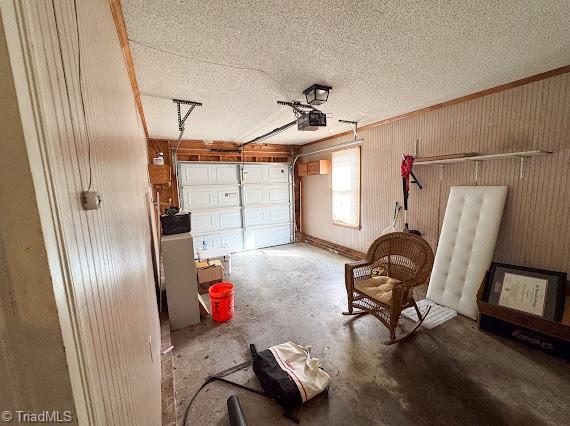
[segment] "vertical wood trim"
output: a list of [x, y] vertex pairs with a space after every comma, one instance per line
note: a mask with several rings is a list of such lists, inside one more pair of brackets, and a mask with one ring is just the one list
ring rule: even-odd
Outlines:
[[130, 82], [132, 88], [133, 94], [145, 135], [148, 139], [149, 135], [146, 120], [143, 109], [133, 60], [125, 24], [121, 0], [108, 0], [111, 9], [123, 55], [126, 64]]
[[[41, 228], [36, 228], [43, 236], [49, 269], [46, 274], [52, 285], [57, 306], [58, 330], [53, 330], [48, 317], [43, 318], [41, 339], [51, 338], [61, 329], [67, 366], [59, 370], [54, 362], [54, 355], [45, 350], [42, 354], [42, 359], [35, 362], [36, 366], [43, 367], [45, 374], [56, 374], [59, 379], [50, 381], [40, 377], [32, 377], [43, 382], [34, 384], [28, 383], [29, 389], [13, 389], [26, 398], [17, 409], [25, 409], [28, 403], [37, 406], [46, 405], [45, 400], [53, 399], [60, 400], [58, 408], [62, 408], [67, 396], [58, 384], [68, 371], [75, 405], [73, 420], [77, 423], [94, 424], [94, 408], [86, 364], [85, 349], [81, 337], [81, 322], [77, 314], [78, 306], [70, 279], [72, 267], [63, 254], [64, 248], [61, 219], [55, 197], [55, 185], [53, 169], [47, 150], [48, 139], [45, 130], [45, 120], [39, 100], [39, 92], [37, 70], [34, 63], [34, 48], [42, 49], [41, 43], [35, 44], [30, 28], [37, 24], [37, 11], [29, 8], [30, 4], [21, 2], [6, 2], [1, 5], [3, 18], [7, 24], [5, 30], [9, 46], [11, 67], [18, 98], [17, 105], [22, 126], [25, 130], [25, 141], [29, 163], [33, 178], [33, 189], [29, 194], [40, 214]], [[26, 334], [18, 337], [20, 343], [34, 336], [29, 327]], [[44, 398], [30, 397], [29, 392], [43, 392], [50, 393]], [[33, 368], [27, 365], [24, 372], [19, 372], [23, 377], [33, 375]], [[48, 362], [54, 371], [45, 371], [45, 361]], [[33, 315], [27, 315], [26, 322], [34, 323]], [[49, 306], [49, 299], [41, 301], [43, 306]], [[22, 358], [24, 363], [31, 353], [25, 353]], [[32, 282], [33, 286], [40, 286], [41, 280]], [[36, 299], [40, 293], [39, 288], [34, 290]], [[26, 266], [32, 270], [32, 262]], [[49, 382], [50, 386], [47, 392], [45, 387]]]

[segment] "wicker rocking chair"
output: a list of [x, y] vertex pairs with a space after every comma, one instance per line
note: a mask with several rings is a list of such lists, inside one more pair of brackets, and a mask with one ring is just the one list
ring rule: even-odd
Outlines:
[[[409, 233], [398, 232], [384, 235], [373, 242], [369, 249], [365, 260], [351, 263], [345, 265], [345, 280], [348, 302], [348, 312], [343, 312], [344, 315], [351, 315], [372, 314], [377, 318], [389, 329], [390, 339], [384, 344], [393, 344], [406, 338], [416, 331], [429, 312], [429, 307], [422, 316], [413, 297], [413, 287], [426, 283], [431, 273], [434, 260], [434, 254], [428, 243], [422, 238]], [[413, 306], [418, 314], [418, 321], [410, 331], [396, 339], [396, 328], [402, 310]], [[355, 313], [354, 308], [360, 309]]]

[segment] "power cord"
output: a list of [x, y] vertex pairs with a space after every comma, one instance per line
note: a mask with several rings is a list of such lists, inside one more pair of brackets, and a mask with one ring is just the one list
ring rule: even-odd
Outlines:
[[85, 132], [87, 137], [88, 151], [89, 178], [89, 182], [87, 191], [90, 191], [92, 186], [92, 175], [91, 152], [91, 139], [88, 124], [87, 126], [87, 121], [83, 91], [82, 71], [81, 50], [81, 43], [79, 27], [79, 22], [77, 4], [77, 0], [73, 0], [74, 4], [74, 12], [76, 24], [76, 28], [78, 51], [78, 67], [79, 89]]
[[[88, 180], [87, 191], [91, 191], [92, 183], [91, 144], [91, 140], [86, 116], [84, 99], [82, 85], [81, 46], [78, 17], [77, 4], [77, 0], [74, 0], [74, 11], [76, 27], [76, 31], [78, 50], [78, 67], [79, 89], [82, 115], [83, 115], [84, 130], [87, 137], [87, 149], [89, 177]], [[71, 122], [72, 132], [76, 158], [79, 165], [79, 150], [78, 141], [76, 135], [76, 125], [72, 112], [72, 105], [67, 74], [63, 54], [60, 29], [55, 6], [55, 0], [52, 0], [52, 10], [55, 22], [61, 64], [63, 72], [64, 83], [68, 102], [69, 112], [69, 117]], [[81, 189], [85, 187], [81, 169], [79, 166], [79, 174]]]

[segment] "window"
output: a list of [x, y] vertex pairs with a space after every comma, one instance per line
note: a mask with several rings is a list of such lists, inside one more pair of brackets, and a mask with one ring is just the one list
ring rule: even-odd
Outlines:
[[332, 219], [334, 224], [353, 227], [360, 227], [360, 147], [337, 151], [332, 153]]

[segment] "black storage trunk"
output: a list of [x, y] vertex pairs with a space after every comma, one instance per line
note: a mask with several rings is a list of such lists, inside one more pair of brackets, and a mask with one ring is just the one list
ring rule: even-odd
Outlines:
[[[516, 324], [484, 314], [480, 314], [479, 323], [479, 329], [488, 331], [535, 348], [570, 361], [570, 341], [558, 336], [549, 335], [549, 334], [535, 330], [531, 328]], [[562, 323], [560, 327], [565, 327]]]
[[166, 215], [161, 215], [160, 220], [161, 221], [162, 233], [164, 235], [178, 234], [183, 233], [190, 232], [191, 228], [190, 213], [182, 213], [184, 214]]

